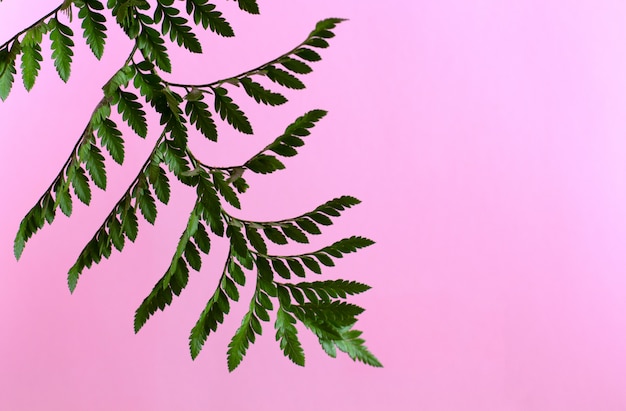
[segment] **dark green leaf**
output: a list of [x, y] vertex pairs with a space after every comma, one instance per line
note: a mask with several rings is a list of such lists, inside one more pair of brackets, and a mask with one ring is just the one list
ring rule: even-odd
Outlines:
[[240, 364], [244, 357], [250, 344], [254, 342], [254, 331], [251, 326], [251, 321], [254, 317], [250, 310], [244, 317], [240, 326], [231, 340], [227, 354], [228, 369], [231, 372]]
[[240, 296], [239, 297], [239, 292], [235, 284], [235, 282], [227, 276], [224, 276], [222, 281], [221, 286], [224, 291], [229, 298], [234, 301], [238, 301]]
[[67, 189], [60, 189], [57, 193], [56, 201], [60, 207], [62, 212], [67, 216], [71, 216], [72, 212], [72, 199]]
[[[289, 70], [295, 73], [300, 74], [307, 74], [312, 72], [312, 68], [302, 61], [287, 57], [280, 61], [280, 64]], [[306, 50], [305, 48], [300, 50]]]
[[214, 88], [215, 108], [218, 112], [223, 120], [225, 120], [236, 129], [246, 134], [253, 134], [252, 128], [247, 117], [232, 100], [227, 94], [227, 90], [221, 87]]
[[196, 231], [193, 236], [195, 242], [197, 246], [204, 254], [208, 254], [210, 250], [210, 238], [203, 224], [199, 223]]
[[297, 337], [297, 330], [294, 326], [295, 320], [292, 316], [281, 307], [278, 310], [275, 325], [277, 331], [276, 335], [276, 339], [279, 343], [284, 355], [297, 365], [304, 366], [305, 360], [303, 349]]
[[222, 13], [214, 10], [216, 5], [206, 3], [206, 0], [186, 0], [186, 7], [187, 13], [191, 15], [193, 12], [194, 23], [197, 25], [201, 23], [204, 29], [210, 28], [214, 32], [219, 35], [226, 37], [233, 37], [234, 33], [232, 28], [228, 22], [222, 17]]
[[89, 183], [84, 171], [81, 167], [77, 167], [74, 175], [72, 180], [72, 184], [75, 193], [79, 200], [83, 202], [84, 204], [89, 205], [91, 198], [91, 191]]
[[232, 183], [236, 190], [240, 193], [245, 193], [249, 187], [249, 186], [245, 180], [241, 177], [237, 178]]
[[16, 73], [15, 61], [16, 59], [16, 54], [5, 50], [0, 52], [0, 99], [5, 102], [12, 88], [14, 81], [14, 77]]
[[125, 238], [122, 230], [122, 226], [120, 222], [115, 215], [109, 219], [108, 223], [109, 235], [113, 244], [118, 251], [122, 251], [125, 243]]
[[208, 105], [202, 101], [198, 100], [188, 100], [185, 106], [185, 112], [191, 122], [195, 127], [199, 131], [207, 138], [212, 141], [217, 141], [218, 136], [215, 122], [213, 121], [211, 113], [208, 109]]
[[248, 254], [248, 250], [247, 245], [242, 233], [241, 234], [240, 228], [234, 225], [229, 224], [226, 230], [226, 234], [230, 239], [231, 245], [236, 254], [240, 256], [245, 256]]
[[230, 308], [228, 298], [219, 287], [208, 302], [206, 306], [192, 330], [189, 338], [190, 348], [192, 359], [196, 358], [211, 331], [216, 331], [218, 324], [223, 323], [224, 315], [228, 313]]
[[321, 274], [321, 269], [318, 263], [313, 259], [309, 257], [302, 257], [301, 259], [305, 266], [315, 273], [320, 274]]
[[302, 243], [308, 243], [309, 241], [304, 232], [292, 224], [287, 223], [287, 224], [282, 225], [281, 229], [286, 236], [297, 242]]
[[145, 56], [155, 63], [157, 67], [166, 72], [171, 72], [171, 64], [164, 41], [158, 31], [151, 27], [142, 24], [141, 30], [137, 37], [137, 46], [143, 51]]
[[99, 148], [93, 144], [90, 143], [89, 146], [90, 149], [85, 152], [88, 153], [86, 161], [86, 168], [89, 173], [91, 178], [96, 186], [104, 190], [106, 189], [107, 182], [104, 161], [104, 157], [103, 157]]
[[151, 181], [155, 193], [157, 198], [164, 204], [168, 204], [171, 194], [169, 180], [165, 171], [161, 166], [157, 166], [157, 171], [155, 174], [154, 180]]
[[36, 37], [36, 35], [31, 35], [31, 31], [29, 31], [26, 36], [21, 45], [21, 61], [22, 77], [24, 85], [27, 91], [30, 91], [34, 85], [40, 69], [40, 63], [43, 59], [41, 54], [40, 39], [41, 35], [39, 35], [39, 39], [29, 39], [29, 37]]
[[124, 212], [126, 213], [123, 219], [123, 230], [131, 242], [134, 242], [138, 234], [138, 220], [134, 209], [131, 207]]
[[287, 145], [279, 143], [274, 143], [267, 148], [275, 153], [285, 157], [291, 157], [297, 155], [297, 151], [293, 148]]
[[234, 281], [238, 284], [242, 286], [246, 285], [245, 284], [245, 275], [243, 271], [239, 265], [232, 259], [231, 258], [228, 265], [228, 269], [229, 273]]
[[58, 21], [56, 18], [52, 18], [49, 23], [49, 27], [51, 27], [50, 36], [51, 42], [52, 56], [56, 70], [60, 77], [64, 82], [68, 81], [70, 75], [73, 52], [70, 48], [74, 46], [74, 43], [71, 38], [73, 35], [71, 28]]
[[311, 220], [304, 218], [300, 218], [296, 220], [295, 219], [296, 224], [302, 229], [307, 232], [311, 234], [317, 235], [321, 234], [321, 232], [319, 228]]
[[97, 134], [101, 139], [102, 144], [107, 150], [111, 156], [118, 164], [122, 164], [124, 160], [124, 141], [122, 137], [122, 133], [117, 129], [117, 125], [111, 120], [107, 118], [100, 124], [97, 130]]
[[282, 260], [281, 260], [277, 258], [271, 260], [274, 271], [281, 277], [287, 279], [291, 278], [291, 273], [289, 269], [285, 265]]
[[333, 224], [331, 220], [325, 215], [320, 213], [309, 213], [305, 215], [310, 218], [316, 222], [322, 225], [329, 226]]
[[[373, 244], [374, 244], [374, 241], [363, 237], [357, 236], [353, 236], [348, 238], [343, 239], [334, 243], [330, 246], [323, 249], [321, 251], [334, 255], [338, 252], [340, 253], [339, 255], [348, 253], [355, 252], [359, 249], [364, 248]], [[335, 254], [332, 254], [334, 250]]]
[[263, 230], [266, 237], [271, 241], [277, 244], [282, 245], [287, 244], [287, 241], [288, 242], [286, 238], [280, 231], [273, 227], [268, 225], [269, 226], [265, 226]]
[[184, 254], [187, 261], [192, 268], [197, 271], [200, 271], [202, 262], [199, 252], [195, 245], [191, 242], [187, 242], [185, 248]]
[[104, 6], [97, 0], [84, 0], [76, 5], [79, 7], [78, 17], [83, 20], [81, 26], [83, 28], [84, 32], [83, 36], [95, 56], [99, 60], [103, 55], [105, 43], [107, 37], [105, 32], [107, 27], [105, 26], [106, 18], [99, 11], [104, 9]]
[[152, 195], [149, 190], [144, 190], [141, 196], [137, 198], [139, 208], [141, 212], [144, 217], [150, 224], [154, 224], [157, 214], [157, 210], [155, 201]]
[[301, 48], [297, 50], [296, 49], [295, 53], [297, 56], [305, 60], [313, 62], [321, 60], [321, 58], [319, 54], [312, 50], [307, 48]]
[[240, 79], [241, 84], [243, 85], [244, 89], [248, 95], [252, 97], [257, 103], [261, 103], [272, 106], [276, 106], [281, 105], [287, 102], [287, 100], [283, 95], [264, 88], [262, 85], [253, 81], [249, 77], [245, 77]]
[[230, 185], [230, 184], [226, 182], [222, 173], [217, 171], [212, 173], [213, 177], [214, 184], [217, 189], [224, 199], [235, 208], [240, 209], [241, 207], [239, 200], [236, 193]]
[[370, 352], [364, 344], [365, 342], [360, 336], [363, 332], [356, 330], [349, 330], [343, 330], [341, 334], [341, 339], [332, 341], [338, 349], [348, 354], [352, 360], [363, 362], [365, 364], [375, 367], [382, 367], [382, 365], [378, 359]]
[[312, 38], [308, 40], [307, 40], [304, 44], [314, 47], [321, 48], [325, 48], [329, 47], [329, 43], [325, 40], [321, 38]]
[[238, 3], [240, 9], [245, 11], [251, 14], [259, 14], [259, 8], [257, 3], [256, 0], [236, 0]]
[[286, 259], [287, 262], [289, 267], [294, 274], [299, 277], [304, 277], [305, 273], [304, 269], [300, 263], [296, 260], [291, 258]]
[[127, 122], [136, 134], [143, 138], [145, 138], [147, 134], [147, 126], [146, 113], [142, 110], [142, 106], [138, 101], [137, 103], [138, 98], [135, 94], [118, 89], [115, 101], [117, 105], [119, 114], [122, 114], [122, 119]]
[[164, 2], [161, 2], [156, 5], [154, 19], [155, 23], [162, 22], [161, 31], [163, 35], [170, 34], [170, 40], [174, 41], [179, 45], [194, 53], [202, 53], [202, 46], [195, 35], [187, 24], [187, 20], [185, 18], [178, 16], [179, 10], [173, 7], [167, 7]]
[[246, 162], [244, 166], [252, 171], [256, 173], [265, 174], [271, 173], [275, 171], [280, 170], [285, 168], [284, 164], [273, 155], [258, 154], [250, 160]]
[[327, 255], [323, 253], [315, 253], [313, 254], [323, 265], [332, 267], [333, 266], [335, 265], [331, 258]]
[[274, 82], [288, 88], [293, 89], [304, 89], [305, 85], [297, 78], [288, 72], [270, 65], [266, 69], [266, 74], [269, 79]]
[[260, 235], [257, 230], [249, 225], [246, 225], [246, 235], [251, 245], [261, 254], [267, 254], [267, 249], [266, 245], [264, 241]]

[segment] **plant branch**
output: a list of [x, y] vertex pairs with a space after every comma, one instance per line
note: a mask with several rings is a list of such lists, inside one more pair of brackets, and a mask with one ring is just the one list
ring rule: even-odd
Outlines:
[[51, 16], [55, 15], [63, 8], [64, 4], [63, 3], [54, 9], [38, 20], [34, 23], [17, 33], [4, 43], [0, 45], [0, 49], [3, 49], [8, 46], [9, 43], [16, 40], [21, 35], [25, 33], [29, 30], [37, 26], [42, 23]]

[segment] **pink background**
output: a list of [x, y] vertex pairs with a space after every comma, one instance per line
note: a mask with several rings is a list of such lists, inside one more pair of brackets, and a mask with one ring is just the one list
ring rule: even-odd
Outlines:
[[[385, 365], [381, 370], [326, 356], [305, 329], [301, 334], [308, 361], [305, 369], [293, 365], [281, 355], [270, 324], [235, 373], [227, 374], [225, 348], [247, 305], [249, 290], [194, 363], [188, 355], [187, 337], [215, 284], [225, 248], [216, 244], [201, 274], [193, 275], [187, 290], [165, 311], [152, 318], [137, 336], [131, 328], [134, 310], [166, 268], [194, 198], [188, 189], [177, 186], [171, 205], [161, 208], [156, 226], [142, 225], [137, 242], [85, 274], [73, 296], [67, 290], [65, 272], [133, 177], [159, 131], [156, 123], [147, 142], [128, 134], [127, 164], [109, 167], [109, 191], [95, 192], [92, 207], [77, 205], [71, 219], [61, 217], [30, 241], [19, 264], [12, 257], [12, 243], [19, 221], [57, 173], [99, 97], [100, 87], [125, 58], [130, 45], [113, 29], [103, 62], [97, 65], [79, 37], [72, 77], [67, 86], [57, 79], [47, 49], [39, 84], [28, 95], [19, 84], [1, 108], [0, 189], [0, 410], [324, 410], [626, 410], [626, 139], [626, 4], [621, 1], [492, 1], [260, 1], [262, 16], [245, 16], [230, 2], [218, 5], [232, 22], [239, 37], [227, 40], [204, 34], [205, 56], [175, 55], [173, 80], [203, 82], [225, 77], [270, 60], [302, 41], [318, 19], [334, 16], [349, 18], [306, 80], [308, 90], [289, 94], [290, 104], [275, 109], [259, 107], [233, 93], [249, 115], [258, 135], [245, 137], [224, 127], [219, 146], [195, 138], [194, 147], [212, 164], [240, 163], [278, 134], [297, 116], [314, 107], [330, 110], [298, 157], [286, 161], [286, 171], [252, 178], [239, 215], [259, 219], [280, 219], [302, 213], [335, 196], [351, 193], [364, 201], [313, 243], [311, 249], [353, 234], [372, 237], [378, 244], [341, 261], [325, 278], [347, 278], [372, 284], [373, 290], [353, 300], [368, 308], [359, 321], [370, 348]], [[21, 2], [6, 0], [0, 5], [0, 42], [56, 5], [54, 1]]]

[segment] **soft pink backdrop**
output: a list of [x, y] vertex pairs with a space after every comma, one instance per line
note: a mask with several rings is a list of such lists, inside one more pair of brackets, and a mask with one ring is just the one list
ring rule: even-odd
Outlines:
[[[95, 193], [91, 208], [77, 205], [71, 220], [61, 217], [31, 240], [19, 264], [12, 257], [12, 240], [20, 219], [58, 171], [99, 97], [99, 88], [125, 57], [130, 46], [113, 30], [103, 63], [97, 65], [79, 38], [70, 84], [60, 83], [47, 57], [38, 83], [29, 95], [19, 84], [1, 108], [0, 191], [0, 410], [323, 410], [606, 410], [626, 410], [626, 49], [626, 3], [610, 0], [501, 2], [496, 0], [400, 1], [260, 1], [262, 16], [240, 14], [231, 2], [219, 2], [239, 36], [231, 41], [203, 35], [207, 55], [192, 58], [176, 52], [172, 78], [183, 81], [211, 81], [263, 63], [297, 44], [320, 18], [336, 16], [349, 18], [307, 80], [308, 90], [288, 94], [291, 103], [275, 110], [244, 103], [258, 134], [250, 138], [225, 129], [219, 146], [197, 140], [195, 148], [214, 164], [235, 164], [264, 145], [298, 115], [315, 107], [331, 111], [315, 130], [306, 147], [278, 174], [249, 179], [253, 188], [243, 197], [243, 215], [261, 219], [281, 218], [301, 213], [335, 196], [352, 193], [364, 203], [346, 214], [314, 246], [356, 233], [376, 239], [377, 245], [342, 260], [326, 277], [360, 280], [374, 287], [354, 300], [368, 308], [359, 322], [370, 347], [386, 366], [381, 370], [326, 356], [304, 329], [301, 333], [307, 356], [307, 368], [298, 368], [281, 356], [270, 325], [235, 373], [226, 373], [225, 347], [245, 309], [248, 292], [194, 363], [188, 357], [187, 336], [214, 285], [225, 248], [216, 246], [202, 273], [193, 275], [187, 290], [171, 307], [155, 316], [137, 336], [131, 331], [134, 310], [166, 267], [193, 199], [185, 188], [176, 188], [172, 204], [161, 209], [155, 228], [143, 223], [137, 242], [85, 274], [73, 296], [67, 291], [65, 275], [78, 253], [135, 174], [150, 149], [157, 129], [145, 142], [129, 135], [126, 167], [109, 167], [110, 190]], [[22, 2], [6, 0], [0, 6], [0, 42], [57, 4], [53, 1]]]

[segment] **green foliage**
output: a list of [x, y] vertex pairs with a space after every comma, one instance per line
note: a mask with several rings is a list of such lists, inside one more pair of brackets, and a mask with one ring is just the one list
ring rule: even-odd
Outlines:
[[161, 33], [164, 35], [170, 34], [170, 40], [174, 41], [179, 45], [194, 53], [202, 53], [202, 46], [195, 35], [187, 24], [187, 20], [179, 15], [180, 11], [173, 7], [169, 7], [173, 1], [158, 0], [154, 13], [154, 22], [157, 23], [161, 22]]
[[228, 22], [222, 17], [222, 13], [218, 11], [215, 11], [215, 5], [208, 3], [207, 0], [186, 0], [186, 10], [189, 15], [193, 15], [194, 22], [196, 25], [201, 24], [204, 29], [210, 28], [210, 30], [219, 35], [226, 37], [234, 37], [234, 31]]
[[41, 52], [42, 35], [46, 30], [46, 26], [37, 26], [27, 31], [21, 43], [21, 66], [23, 83], [26, 90], [30, 91], [34, 85], [40, 69], [41, 67], [40, 63], [43, 59]]
[[15, 42], [9, 50], [8, 44], [2, 49], [0, 49], [0, 99], [5, 101], [10, 93], [14, 81], [14, 77], [17, 72], [16, 71], [15, 63], [17, 54], [15, 50], [19, 47], [19, 43]]
[[287, 100], [282, 94], [276, 93], [266, 89], [260, 84], [254, 81], [247, 77], [245, 77], [240, 80], [245, 90], [248, 95], [254, 98], [257, 103], [262, 103], [267, 105], [274, 106], [281, 105], [287, 102]]
[[[285, 128], [285, 132], [244, 163], [228, 167], [213, 167], [199, 160], [188, 145], [191, 127], [211, 142], [218, 141], [218, 128], [214, 120], [214, 114], [242, 133], [253, 134], [252, 124], [228, 91], [238, 86], [257, 103], [273, 107], [287, 103], [287, 97], [259, 83], [259, 76], [288, 89], [306, 88], [300, 76], [310, 73], [321, 56], [313, 49], [325, 49], [340, 19], [321, 20], [305, 40], [290, 51], [258, 67], [235, 76], [203, 84], [177, 84], [162, 77], [173, 69], [164, 37], [191, 52], [202, 53], [202, 45], [191, 29], [198, 25], [224, 37], [235, 35], [230, 24], [209, 0], [184, 0], [184, 10], [190, 19], [181, 16], [181, 8], [172, 0], [107, 0], [106, 6], [99, 0], [67, 1], [0, 46], [0, 99], [7, 99], [14, 83], [19, 56], [22, 81], [27, 91], [33, 88], [41, 68], [43, 35], [49, 34], [52, 63], [63, 82], [69, 81], [74, 53], [73, 31], [63, 15], [70, 17], [76, 7], [86, 43], [97, 60], [103, 56], [107, 35], [107, 18], [112, 17], [134, 45], [123, 64], [102, 87], [103, 94], [60, 172], [20, 223], [14, 242], [14, 254], [19, 260], [30, 237], [56, 218], [57, 210], [69, 217], [79, 202], [89, 205], [93, 198], [92, 186], [107, 189], [107, 172], [103, 150], [119, 165], [125, 160], [125, 138], [112, 115], [113, 106], [136, 135], [148, 138], [147, 107], [159, 115], [160, 136], [138, 173], [70, 267], [67, 280], [72, 293], [84, 271], [139, 238], [139, 216], [154, 225], [159, 211], [157, 201], [168, 205], [172, 194], [172, 181], [176, 180], [195, 191], [196, 200], [166, 270], [136, 310], [133, 328], [137, 333], [156, 312], [165, 309], [188, 286], [190, 271], [203, 272], [202, 256], [210, 253], [212, 237], [226, 237], [230, 249], [217, 287], [207, 302], [189, 336], [190, 356], [196, 359], [209, 335], [217, 330], [247, 282], [247, 276], [254, 271], [256, 283], [248, 310], [228, 346], [227, 362], [230, 372], [240, 365], [249, 348], [263, 332], [262, 323], [271, 321], [271, 312], [276, 309], [274, 326], [281, 351], [295, 364], [304, 366], [305, 358], [296, 327], [298, 321], [316, 335], [326, 353], [335, 357], [337, 349], [366, 364], [380, 367], [380, 362], [366, 349], [360, 331], [352, 329], [363, 309], [343, 300], [370, 288], [356, 281], [336, 280], [291, 283], [278, 281], [322, 273], [324, 267], [335, 266], [335, 260], [374, 243], [367, 238], [352, 236], [310, 253], [295, 255], [272, 255], [269, 248], [295, 242], [305, 244], [344, 211], [360, 202], [349, 195], [335, 198], [302, 215], [278, 221], [250, 221], [231, 216], [224, 206], [242, 209], [240, 197], [248, 188], [245, 172], [268, 174], [285, 168], [281, 158], [296, 156], [315, 125], [327, 114], [324, 110], [310, 110]], [[256, 0], [236, 0], [240, 9], [252, 14], [260, 13]]]
[[246, 134], [253, 134], [252, 126], [246, 116], [232, 100], [227, 94], [227, 90], [225, 88], [217, 87], [213, 89], [215, 98], [214, 104], [216, 109], [219, 113], [221, 118], [226, 121], [236, 129]]
[[73, 52], [71, 48], [75, 45], [71, 38], [73, 36], [73, 32], [70, 27], [63, 24], [55, 18], [53, 18], [48, 25], [50, 29], [50, 38], [51, 42], [52, 56], [56, 70], [60, 77], [64, 82], [68, 81], [70, 75]]
[[99, 0], [83, 0], [81, 1], [76, 1], [77, 6], [79, 9], [78, 16], [82, 21], [81, 26], [84, 32], [83, 36], [94, 55], [98, 60], [102, 58], [107, 37], [105, 24], [106, 18], [100, 11], [105, 8]]

